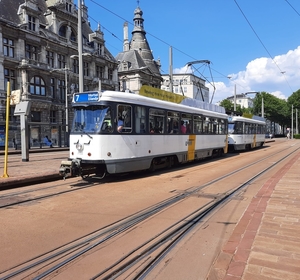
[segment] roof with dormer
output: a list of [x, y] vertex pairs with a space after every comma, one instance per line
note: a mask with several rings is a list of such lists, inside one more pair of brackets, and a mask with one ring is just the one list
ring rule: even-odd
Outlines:
[[142, 67], [147, 67], [152, 74], [156, 76], [162, 76], [159, 69], [160, 65], [155, 61], [151, 50], [148, 42], [146, 38], [146, 31], [144, 30], [144, 26], [143, 11], [138, 6], [134, 12], [134, 28], [132, 32], [132, 37], [129, 44], [129, 51], [124, 51], [120, 53], [116, 56], [116, 61], [129, 61], [131, 64], [131, 70], [136, 70]]

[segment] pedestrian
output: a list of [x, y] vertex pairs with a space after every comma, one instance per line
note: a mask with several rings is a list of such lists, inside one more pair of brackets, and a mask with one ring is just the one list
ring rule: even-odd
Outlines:
[[49, 139], [47, 135], [46, 135], [44, 139], [44, 143], [51, 148], [54, 147], [52, 145], [52, 141]]

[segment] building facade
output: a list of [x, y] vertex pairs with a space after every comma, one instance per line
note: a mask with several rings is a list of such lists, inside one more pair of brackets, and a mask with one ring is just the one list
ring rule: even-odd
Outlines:
[[226, 99], [230, 100], [233, 104], [235, 98], [236, 105], [240, 105], [242, 109], [243, 108], [253, 108], [253, 99], [249, 97], [245, 94], [241, 93], [243, 94], [236, 94], [236, 96], [231, 96]]
[[[66, 127], [72, 119], [72, 110], [70, 106], [72, 93], [77, 92], [79, 87], [78, 36], [82, 36], [83, 48], [83, 82], [84, 91], [95, 90], [100, 88], [110, 90], [119, 90], [117, 69], [118, 63], [105, 46], [104, 35], [99, 25], [96, 31], [92, 31], [88, 19], [88, 10], [82, 0], [82, 34], [78, 34], [78, 9], [74, 4], [73, 0], [27, 0], [23, 2], [19, 0], [1, 0], [0, 6], [0, 126], [5, 125], [6, 113], [7, 82], [9, 82], [11, 91], [20, 90], [21, 94], [21, 101], [30, 101], [31, 107], [28, 117], [29, 135], [29, 142], [31, 146], [37, 145], [47, 135], [55, 145], [60, 146], [66, 145], [68, 136]], [[20, 141], [20, 122], [19, 117], [14, 116], [15, 105], [10, 106], [8, 146]]]
[[125, 21], [123, 29], [124, 33], [123, 52], [117, 54], [116, 59], [118, 63], [118, 74], [120, 85], [120, 91], [128, 91], [138, 93], [143, 84], [157, 88], [161, 88], [162, 78], [160, 72], [160, 61], [155, 61], [153, 55], [146, 37], [146, 33], [144, 27], [143, 11], [138, 6], [134, 12], [134, 28], [132, 32], [132, 37], [130, 41], [128, 35], [128, 23]]
[[173, 81], [174, 82], [170, 83], [170, 75], [162, 75], [163, 81], [161, 88], [162, 89], [168, 91], [172, 91], [171, 86], [172, 83], [173, 91], [174, 93], [181, 94], [190, 98], [191, 98], [206, 102], [209, 102], [209, 90], [210, 89], [205, 86], [205, 80], [198, 77], [193, 74], [189, 73], [185, 73], [187, 74], [173, 74]]

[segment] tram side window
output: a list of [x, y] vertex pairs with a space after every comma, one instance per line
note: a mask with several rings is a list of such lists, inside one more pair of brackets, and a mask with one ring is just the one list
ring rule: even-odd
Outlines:
[[146, 133], [146, 108], [141, 106], [136, 106], [135, 109], [135, 129], [136, 133], [138, 133], [142, 134]]
[[204, 122], [204, 133], [208, 134], [211, 133], [212, 133], [212, 126], [211, 119], [209, 117], [205, 117]]
[[117, 118], [116, 122], [117, 130], [119, 133], [131, 133], [132, 131], [132, 109], [130, 105], [121, 105], [121, 104], [117, 106]]
[[181, 115], [181, 133], [186, 134], [184, 133], [188, 134], [192, 132], [191, 130], [192, 124], [192, 118], [191, 114], [187, 114], [183, 113]]
[[165, 112], [164, 110], [151, 108], [150, 110], [149, 108], [149, 132], [157, 134], [158, 133], [165, 133]]
[[179, 125], [180, 117], [178, 112], [167, 111], [167, 130], [168, 134], [178, 134], [179, 132]]
[[241, 122], [236, 122], [234, 130], [234, 134], [243, 134], [243, 123]]
[[218, 119], [211, 119], [212, 132], [210, 133], [215, 134], [219, 134], [218, 127]]
[[258, 125], [257, 128], [257, 133], [260, 134], [264, 134], [262, 132], [263, 128], [262, 125]]
[[226, 128], [227, 127], [226, 123], [224, 119], [219, 119], [218, 122], [218, 134], [225, 134], [227, 133]]
[[250, 134], [250, 124], [248, 123], [244, 123], [244, 127], [243, 134]]
[[193, 132], [196, 134], [201, 134], [203, 131], [203, 121], [202, 116], [196, 115], [194, 115], [193, 120]]
[[[111, 133], [113, 131], [112, 128], [112, 120], [111, 111], [109, 107], [105, 110], [103, 110], [103, 113], [105, 113], [105, 115], [103, 114], [101, 114], [105, 116], [103, 118], [103, 122], [101, 121], [99, 124], [99, 128], [101, 124], [101, 132], [106, 133]], [[102, 119], [102, 117], [100, 118]], [[96, 130], [96, 127], [95, 128]]]

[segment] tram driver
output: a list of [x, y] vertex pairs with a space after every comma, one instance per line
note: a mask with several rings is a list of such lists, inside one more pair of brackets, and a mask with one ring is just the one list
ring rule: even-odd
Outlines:
[[124, 126], [124, 122], [121, 116], [120, 116], [118, 120], [118, 125], [117, 123], [118, 127], [117, 125], [117, 130], [119, 133], [122, 132], [123, 126]]

